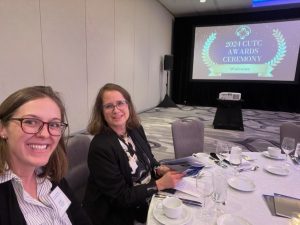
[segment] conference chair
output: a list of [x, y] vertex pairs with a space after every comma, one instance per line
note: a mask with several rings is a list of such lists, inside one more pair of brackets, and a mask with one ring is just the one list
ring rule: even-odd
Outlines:
[[175, 158], [180, 158], [192, 155], [193, 153], [202, 152], [203, 152], [204, 138], [204, 123], [198, 120], [192, 120], [188, 121], [180, 120], [176, 120], [171, 124], [173, 142], [174, 148]]
[[77, 199], [81, 204], [84, 197], [86, 187], [89, 173], [87, 162], [88, 153], [91, 140], [89, 136], [81, 134], [77, 134], [73, 136], [68, 140], [67, 149], [67, 156], [69, 164], [67, 175], [65, 177], [74, 193]]
[[280, 127], [280, 147], [282, 142], [282, 141], [284, 137], [291, 137], [295, 139], [295, 144], [300, 143], [300, 125], [294, 124], [296, 123], [288, 122], [284, 122]]

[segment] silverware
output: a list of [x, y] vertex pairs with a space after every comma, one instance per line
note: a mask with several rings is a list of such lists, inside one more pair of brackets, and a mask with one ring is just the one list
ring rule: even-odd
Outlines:
[[239, 169], [238, 172], [250, 171], [254, 171], [258, 169], [260, 167], [256, 165], [256, 166], [244, 168]]
[[217, 165], [222, 167], [223, 168], [227, 168], [227, 165], [222, 163], [220, 160], [216, 159], [211, 156], [208, 158], [210, 159], [216, 163]]
[[[197, 206], [201, 207], [202, 205], [202, 203], [197, 201], [192, 200], [179, 197], [178, 197], [184, 204], [188, 205]], [[161, 198], [172, 197], [167, 195], [161, 194], [155, 194], [155, 197], [160, 198]]]
[[298, 156], [297, 158], [295, 155], [290, 155], [291, 158], [294, 163], [299, 165], [300, 164], [300, 160]]

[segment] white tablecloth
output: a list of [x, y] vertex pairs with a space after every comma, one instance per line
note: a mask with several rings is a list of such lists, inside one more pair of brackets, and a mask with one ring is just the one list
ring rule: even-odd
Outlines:
[[[240, 175], [248, 177], [253, 180], [256, 186], [255, 190], [252, 192], [244, 192], [236, 190], [228, 186], [228, 194], [226, 203], [225, 212], [243, 217], [253, 225], [288, 225], [288, 219], [286, 218], [276, 216], [272, 216], [266, 203], [263, 197], [263, 194], [273, 195], [276, 193], [300, 198], [300, 170], [296, 170], [294, 165], [291, 161], [290, 172], [288, 176], [282, 176], [274, 175], [263, 169], [267, 165], [284, 164], [284, 161], [270, 159], [262, 155], [262, 153], [254, 153], [250, 152], [246, 154], [255, 159], [252, 164], [260, 166], [258, 170], [243, 172]], [[153, 209], [157, 203], [162, 200], [153, 197], [150, 205], [148, 214], [147, 225], [155, 225], [160, 224], [153, 216]], [[192, 199], [196, 198], [179, 191], [176, 191], [175, 195], [188, 197]], [[201, 210], [197, 207], [189, 207], [194, 216]], [[195, 218], [188, 224], [195, 225], [198, 223]], [[230, 174], [230, 168], [224, 169], [227, 174]]]

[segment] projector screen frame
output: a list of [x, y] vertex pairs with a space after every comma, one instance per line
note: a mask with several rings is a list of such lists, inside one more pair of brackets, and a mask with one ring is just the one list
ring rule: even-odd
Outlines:
[[194, 55], [195, 45], [196, 39], [195, 41], [196, 34], [195, 36], [196, 28], [199, 27], [204, 27], [227, 26], [249, 25], [258, 24], [263, 24], [280, 22], [299, 21], [300, 23], [300, 18], [289, 18], [287, 19], [273, 19], [245, 21], [225, 22], [215, 23], [217, 22], [211, 23], [202, 23], [204, 22], [198, 23], [194, 23], [192, 26], [192, 34], [191, 49], [190, 53], [191, 53], [190, 59], [191, 58], [190, 66], [189, 81], [193, 83], [203, 82], [212, 83], [251, 83], [256, 84], [254, 83], [279, 84], [299, 84], [300, 62], [300, 45], [299, 43], [298, 50], [298, 55], [296, 60], [294, 80], [289, 81], [283, 80], [255, 80], [231, 79], [197, 79], [193, 78], [194, 62]]

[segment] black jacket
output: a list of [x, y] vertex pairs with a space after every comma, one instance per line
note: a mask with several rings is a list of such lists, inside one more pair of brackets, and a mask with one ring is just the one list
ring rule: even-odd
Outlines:
[[153, 155], [145, 134], [143, 128], [141, 127], [128, 132], [136, 147], [136, 155], [144, 153], [150, 161], [150, 166], [153, 178], [150, 183], [134, 186], [132, 181], [131, 168], [128, 162], [128, 158], [122, 147], [116, 134], [112, 132], [99, 134], [94, 137], [90, 145], [88, 160], [88, 164], [90, 172], [85, 198], [83, 204], [94, 225], [98, 224], [105, 225], [131, 225], [138, 216], [146, 217], [148, 208], [145, 200], [157, 191], [154, 178], [153, 168], [158, 164]]
[[[10, 180], [6, 182], [0, 184], [0, 225], [27, 225], [24, 217], [19, 206], [13, 186]], [[85, 212], [72, 194], [67, 182], [63, 179], [59, 184], [53, 184], [52, 190], [57, 186], [61, 187], [60, 188], [69, 199], [72, 202], [67, 211], [68, 216], [73, 225], [92, 225], [88, 217]]]

